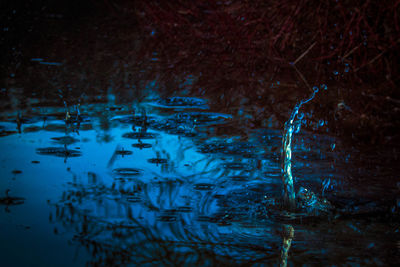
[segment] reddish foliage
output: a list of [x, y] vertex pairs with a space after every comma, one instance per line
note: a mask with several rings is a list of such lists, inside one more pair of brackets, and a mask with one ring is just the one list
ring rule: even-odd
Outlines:
[[[400, 1], [349, 1], [308, 1], [304, 0], [268, 1], [257, 0], [249, 1], [154, 1], [140, 1], [136, 6], [139, 23], [147, 35], [141, 55], [148, 58], [156, 51], [164, 75], [160, 83], [166, 82], [171, 79], [183, 79], [188, 73], [197, 77], [192, 91], [199, 94], [221, 95], [220, 102], [228, 107], [233, 102], [237, 104], [245, 99], [256, 109], [262, 109], [266, 116], [272, 113], [282, 120], [281, 113], [285, 117], [289, 113], [276, 105], [291, 107], [295, 101], [307, 93], [307, 87], [322, 84], [332, 85], [333, 89], [329, 94], [336, 100], [327, 100], [328, 112], [332, 118], [337, 109], [337, 105], [343, 101], [355, 111], [356, 120], [363, 115], [376, 112], [376, 105], [370, 105], [368, 111], [363, 108], [370, 99], [361, 95], [382, 95], [396, 98], [400, 96], [393, 89], [399, 86], [398, 50], [400, 43], [400, 34], [398, 21]], [[281, 86], [275, 87], [270, 85], [280, 80]], [[371, 123], [379, 125], [375, 118]], [[172, 90], [177, 88], [166, 88]]]

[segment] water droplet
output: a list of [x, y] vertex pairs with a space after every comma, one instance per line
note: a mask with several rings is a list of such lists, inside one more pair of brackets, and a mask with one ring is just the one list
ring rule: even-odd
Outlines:
[[320, 88], [324, 90], [327, 90], [328, 89], [326, 85], [325, 84], [321, 84], [323, 85], [320, 85]]
[[299, 133], [301, 128], [301, 123], [297, 123], [295, 127], [295, 129], [294, 133]]
[[338, 75], [340, 73], [338, 71], [334, 71], [333, 73], [334, 75]]
[[321, 126], [321, 128], [324, 124], [324, 120], [319, 120], [319, 126]]
[[332, 143], [331, 146], [331, 150], [333, 151], [334, 150], [336, 145], [334, 144], [336, 143]]

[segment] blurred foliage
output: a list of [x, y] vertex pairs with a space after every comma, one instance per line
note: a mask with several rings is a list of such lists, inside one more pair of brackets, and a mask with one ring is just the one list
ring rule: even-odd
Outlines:
[[[274, 1], [197, 1], [117, 0], [87, 1], [83, 4], [77, 1], [62, 1], [61, 5], [44, 0], [19, 4], [3, 4], [1, 13], [4, 18], [4, 35], [1, 40], [3, 51], [1, 69], [2, 86], [1, 97], [7, 103], [12, 93], [10, 88], [23, 88], [23, 96], [42, 98], [41, 102], [64, 99], [75, 102], [82, 98], [86, 101], [106, 101], [108, 92], [117, 93], [117, 102], [139, 101], [156, 89], [163, 96], [190, 94], [210, 98], [213, 105], [223, 112], [239, 113], [243, 110], [251, 116], [243, 122], [245, 128], [258, 128], [268, 126], [281, 128], [296, 102], [308, 94], [312, 86], [326, 84], [329, 89], [320, 95], [307, 107], [311, 120], [328, 122], [323, 129], [307, 124], [309, 130], [326, 131], [343, 136], [352, 142], [372, 144], [394, 144], [399, 142], [398, 128], [400, 123], [399, 64], [398, 52], [400, 40], [399, 27], [400, 1], [379, 1]], [[62, 63], [62, 67], [42, 65], [30, 59], [42, 58], [46, 61]]]

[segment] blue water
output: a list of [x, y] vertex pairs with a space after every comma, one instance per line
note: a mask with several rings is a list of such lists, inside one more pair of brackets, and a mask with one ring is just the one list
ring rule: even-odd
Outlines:
[[[357, 162], [357, 151], [338, 148], [340, 141], [329, 135], [318, 135], [302, 131], [293, 136], [292, 165], [296, 189], [302, 186], [330, 200], [338, 210], [326, 217], [299, 216], [292, 219], [281, 214], [282, 193], [280, 150], [282, 143], [282, 129], [246, 129], [247, 136], [243, 136], [239, 117], [209, 109], [205, 101], [190, 101], [186, 104], [175, 101], [156, 101], [135, 105], [119, 105], [82, 103], [79, 108], [81, 120], [65, 123], [65, 107], [41, 107], [19, 112], [3, 112], [0, 127], [0, 178], [0, 254], [2, 266], [59, 266], [110, 265], [114, 266], [135, 265], [147, 266], [243, 264], [258, 265], [278, 265], [282, 243], [282, 225], [293, 225], [295, 235], [289, 251], [288, 266], [321, 264], [326, 265], [385, 265], [398, 261], [398, 210], [395, 200], [380, 201], [379, 196], [396, 192], [396, 181], [388, 185], [381, 179], [393, 177], [391, 172], [362, 169], [362, 160]], [[26, 200], [22, 203], [6, 203], [4, 192], [8, 188], [10, 197], [20, 197]], [[369, 176], [374, 183], [365, 183], [361, 178]], [[70, 105], [71, 119], [78, 114]], [[19, 134], [17, 120], [22, 121]]]

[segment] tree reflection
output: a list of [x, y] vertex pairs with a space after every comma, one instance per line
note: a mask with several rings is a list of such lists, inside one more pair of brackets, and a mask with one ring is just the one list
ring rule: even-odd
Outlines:
[[[239, 235], [224, 235], [224, 230], [212, 222], [221, 222], [218, 215], [212, 220], [212, 213], [208, 222], [197, 218], [201, 209], [198, 205], [212, 206], [200, 201], [205, 195], [200, 191], [193, 195], [187, 188], [194, 188], [179, 179], [171, 180], [153, 180], [147, 183], [136, 179], [123, 182], [115, 181], [110, 185], [93, 178], [96, 174], [90, 174], [85, 182], [81, 181], [75, 177], [68, 190], [64, 192], [61, 200], [54, 204], [55, 214], [50, 216], [52, 221], [66, 230], [74, 233], [73, 241], [87, 249], [92, 255], [92, 260], [87, 264], [94, 265], [119, 265], [142, 264], [180, 265], [228, 264], [244, 262], [249, 263], [261, 262], [270, 259], [277, 260], [279, 251], [264, 244], [274, 242], [269, 237], [255, 236], [255, 240], [249, 241]], [[214, 201], [212, 197], [204, 200]], [[271, 237], [275, 240], [279, 237]]]

